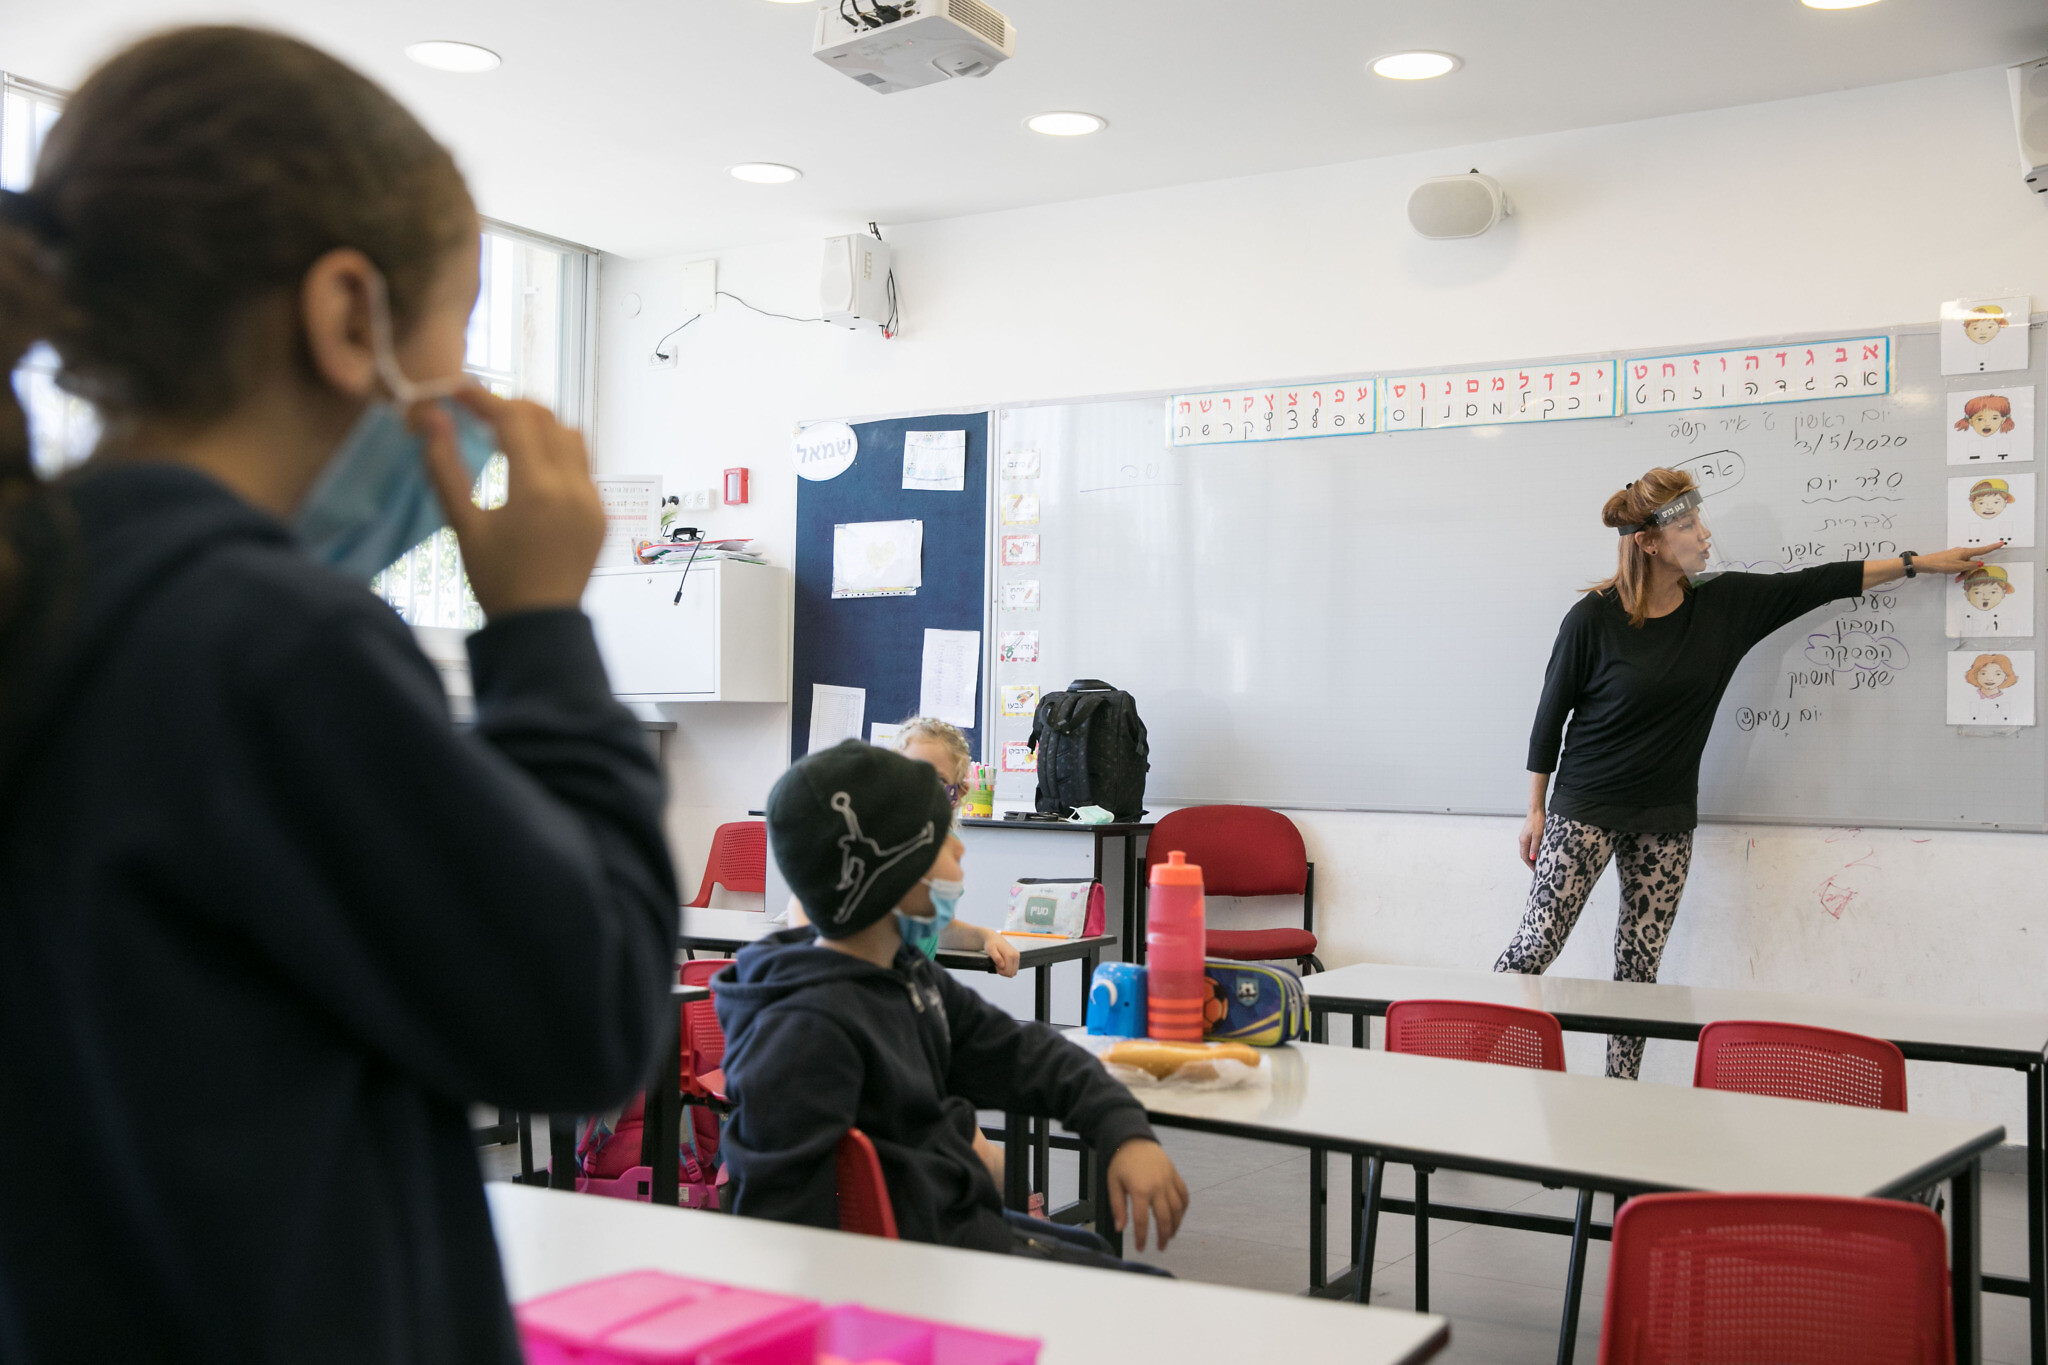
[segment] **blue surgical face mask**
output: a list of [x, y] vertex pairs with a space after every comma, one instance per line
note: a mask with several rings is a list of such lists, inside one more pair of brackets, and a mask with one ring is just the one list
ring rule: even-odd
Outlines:
[[933, 911], [929, 917], [915, 917], [898, 910], [899, 929], [905, 942], [928, 957], [934, 957], [943, 931], [955, 918], [959, 901], [964, 894], [964, 880], [928, 878], [922, 881], [930, 890]]
[[[399, 369], [391, 339], [389, 312], [381, 277], [373, 277], [370, 294], [372, 343], [376, 370], [388, 397], [373, 399], [328, 462], [296, 515], [294, 530], [303, 547], [315, 560], [365, 583], [445, 524], [445, 515], [423, 465], [424, 439], [407, 428], [407, 412], [417, 402], [444, 399], [468, 383], [462, 375], [415, 383]], [[441, 403], [454, 421], [458, 455], [472, 479], [478, 478], [498, 446], [495, 431], [467, 408], [452, 402]]]

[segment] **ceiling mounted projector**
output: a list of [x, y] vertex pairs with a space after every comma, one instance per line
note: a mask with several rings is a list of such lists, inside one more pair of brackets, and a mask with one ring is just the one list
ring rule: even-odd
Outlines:
[[1467, 238], [1482, 235], [1513, 211], [1499, 182], [1474, 170], [1468, 174], [1430, 178], [1417, 186], [1408, 201], [1407, 214], [1412, 227], [1422, 236], [1433, 239]]
[[812, 53], [820, 60], [881, 94], [963, 77], [981, 77], [1014, 54], [1014, 30], [1005, 16], [980, 0], [902, 0], [894, 4], [873, 0], [847, 0], [839, 5], [821, 4]]

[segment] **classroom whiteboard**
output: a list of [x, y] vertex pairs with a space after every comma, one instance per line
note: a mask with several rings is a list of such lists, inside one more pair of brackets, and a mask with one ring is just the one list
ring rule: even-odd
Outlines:
[[[1946, 463], [1947, 395], [1986, 380], [1941, 377], [1933, 328], [1896, 329], [1890, 395], [1516, 426], [1478, 426], [1185, 448], [1168, 444], [1164, 396], [1007, 409], [996, 414], [992, 521], [1035, 495], [1037, 523], [998, 531], [1035, 537], [1029, 564], [996, 556], [990, 611], [991, 730], [1000, 751], [1029, 735], [1028, 716], [1002, 714], [1001, 698], [1093, 676], [1133, 692], [1151, 735], [1150, 805], [1237, 801], [1287, 807], [1518, 814], [1524, 809], [1529, 729], [1556, 628], [1582, 587], [1612, 572], [1617, 535], [1598, 521], [1605, 496], [1654, 465], [1686, 466], [1700, 479], [1718, 553], [1758, 572], [1947, 547], [1948, 480], [1973, 471]], [[1960, 647], [2048, 653], [2048, 637], [1980, 643], [1944, 635], [1944, 586], [1926, 577], [1813, 612], [1758, 645], [1727, 689], [1702, 766], [1701, 818], [1812, 824], [2033, 828], [2048, 826], [2048, 767], [2039, 726], [2001, 734], [1946, 724], [1944, 655]], [[1018, 760], [998, 787], [1004, 799], [1029, 800], [1036, 780]], [[2000, 383], [2041, 383], [2044, 333], [2034, 325], [2031, 371], [1998, 376]], [[2039, 587], [2048, 549], [2004, 551], [2001, 562], [2030, 562]], [[2037, 432], [2033, 459], [2003, 473], [2044, 473]], [[2045, 545], [2037, 477], [2031, 509]], [[2021, 684], [2042, 697], [2040, 673]]]

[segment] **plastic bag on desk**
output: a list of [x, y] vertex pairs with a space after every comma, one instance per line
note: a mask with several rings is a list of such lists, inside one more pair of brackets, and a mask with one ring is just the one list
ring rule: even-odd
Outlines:
[[[1263, 1057], [1242, 1044], [1217, 1045], [1165, 1044], [1143, 1039], [1134, 1039], [1115, 1044], [1101, 1055], [1106, 1071], [1135, 1092], [1172, 1090], [1194, 1092], [1236, 1089], [1271, 1084]], [[1168, 1069], [1174, 1053], [1184, 1053], [1186, 1059]]]

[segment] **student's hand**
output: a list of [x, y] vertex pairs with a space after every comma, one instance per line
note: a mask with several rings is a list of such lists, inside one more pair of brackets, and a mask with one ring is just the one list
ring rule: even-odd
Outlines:
[[993, 969], [999, 975], [1006, 978], [1015, 978], [1020, 966], [1021, 958], [1018, 948], [1001, 933], [993, 929], [984, 929], [983, 950], [989, 958]]
[[1529, 813], [1518, 834], [1518, 850], [1521, 858], [1531, 870], [1535, 868], [1541, 844], [1546, 815], [1539, 809]]
[[604, 514], [581, 436], [538, 404], [499, 398], [473, 386], [453, 396], [494, 428], [509, 467], [507, 501], [500, 509], [480, 510], [472, 500], [473, 479], [457, 454], [453, 419], [435, 403], [419, 406], [413, 419], [425, 442], [425, 463], [448, 521], [455, 531], [470, 582], [487, 619], [531, 609], [570, 607], [579, 604], [605, 533]]
[[1136, 1250], [1146, 1249], [1148, 1218], [1157, 1235], [1157, 1247], [1163, 1251], [1179, 1227], [1189, 1201], [1188, 1190], [1169, 1157], [1155, 1140], [1131, 1139], [1118, 1148], [1109, 1162], [1105, 1177], [1113, 1224], [1120, 1233], [1130, 1221]]
[[1944, 574], [1951, 573], [1960, 575], [1981, 566], [1982, 557], [2004, 548], [2006, 542], [2002, 540], [1993, 544], [1968, 547], [1955, 547], [1935, 553], [1915, 556], [1914, 563], [1915, 573]]
[[1005, 1153], [988, 1140], [977, 1124], [973, 1132], [972, 1144], [974, 1152], [988, 1170], [998, 1191], [1003, 1190], [1005, 1177]]

